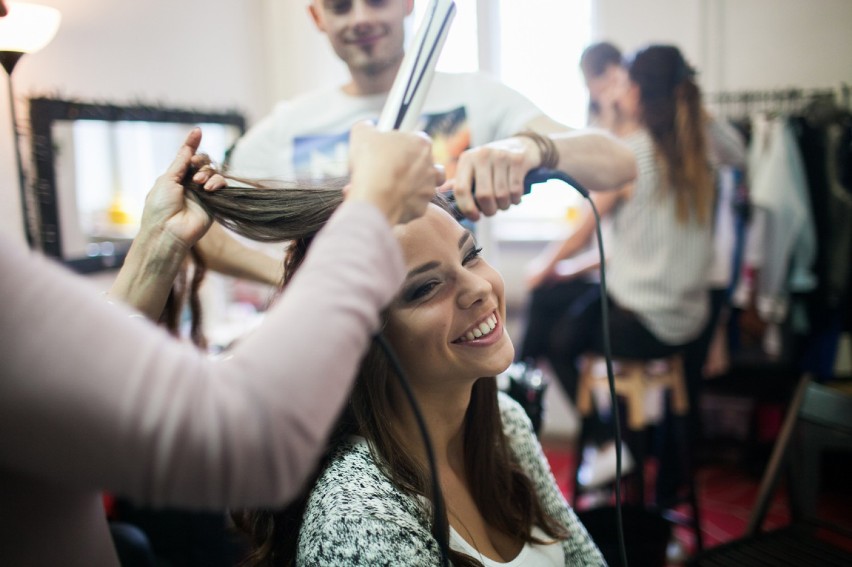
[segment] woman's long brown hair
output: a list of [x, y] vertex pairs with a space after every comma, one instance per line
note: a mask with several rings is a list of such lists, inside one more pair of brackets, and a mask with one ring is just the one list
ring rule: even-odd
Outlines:
[[[513, 457], [503, 430], [498, 404], [496, 380], [490, 377], [478, 380], [474, 385], [464, 424], [465, 436], [464, 458], [474, 499], [480, 511], [492, 526], [519, 541], [542, 543], [531, 534], [532, 526], [538, 526], [552, 539], [566, 539], [567, 530], [545, 511], [530, 480]], [[220, 223], [241, 235], [260, 241], [288, 241], [283, 288], [287, 286], [308, 252], [312, 240], [342, 201], [341, 188], [317, 187], [306, 189], [274, 189], [267, 183], [253, 183], [247, 188], [229, 188], [207, 193], [188, 182], [187, 194], [202, 206]], [[322, 460], [313, 477], [315, 481], [329, 461], [333, 450], [355, 433], [367, 439], [375, 461], [386, 476], [404, 493], [433, 501], [429, 470], [406, 449], [406, 444], [393, 424], [395, 417], [392, 381], [396, 379], [385, 354], [374, 341], [363, 359], [348, 405], [334, 428]], [[246, 510], [231, 513], [235, 525], [248, 536], [252, 551], [244, 563], [248, 566], [295, 566], [299, 534], [310, 490], [315, 482], [311, 482], [287, 508], [276, 510]], [[450, 560], [458, 567], [480, 566], [480, 561], [450, 549]], [[445, 521], [442, 528], [431, 526], [434, 536], [440, 528], [448, 538], [449, 522]], [[433, 202], [451, 211], [445, 199], [437, 195]], [[430, 512], [424, 509], [424, 519]]]
[[652, 45], [636, 52], [627, 65], [630, 78], [640, 89], [640, 120], [651, 134], [666, 175], [668, 189], [675, 193], [677, 218], [682, 224], [693, 218], [702, 224], [710, 221], [714, 197], [713, 178], [708, 159], [705, 130], [706, 122], [700, 90], [693, 78], [694, 72], [687, 64], [678, 48], [666, 45]]

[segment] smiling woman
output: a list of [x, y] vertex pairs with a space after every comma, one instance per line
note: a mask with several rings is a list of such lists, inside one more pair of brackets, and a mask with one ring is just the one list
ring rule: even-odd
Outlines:
[[406, 254], [406, 262], [410, 270], [399, 295], [388, 311], [385, 334], [411, 376], [414, 388], [421, 395], [433, 390], [429, 385], [448, 377], [468, 389], [480, 376], [493, 376], [503, 371], [512, 362], [514, 351], [511, 341], [503, 326], [505, 318], [504, 287], [502, 278], [481, 256], [473, 236], [446, 212], [433, 205], [421, 222], [396, 227], [395, 232]]
[[[522, 557], [538, 558], [541, 565], [603, 564], [600, 553], [560, 493], [522, 407], [498, 392], [494, 376], [510, 365], [515, 351], [504, 327], [505, 309], [503, 279], [482, 257], [472, 235], [455, 220], [447, 203], [437, 195], [423, 217], [393, 229], [403, 251], [407, 275], [401, 291], [383, 314], [383, 334], [405, 369], [434, 445], [441, 490], [448, 512], [442, 527], [430, 521], [433, 502], [427, 459], [415, 418], [383, 351], [374, 343], [365, 356], [346, 410], [339, 420], [313, 483], [291, 507], [278, 511], [246, 511], [233, 514], [236, 524], [249, 534], [254, 549], [252, 565], [310, 565], [439, 564], [438, 538], [449, 536], [451, 563], [460, 567], [513, 561]], [[249, 237], [291, 241], [285, 262], [285, 288], [295, 277], [314, 236], [341, 200], [339, 190], [294, 191], [261, 190], [198, 192], [202, 204], [220, 221]], [[299, 215], [281, 215], [297, 196], [301, 202]], [[246, 200], [256, 201], [265, 212], [247, 205]]]

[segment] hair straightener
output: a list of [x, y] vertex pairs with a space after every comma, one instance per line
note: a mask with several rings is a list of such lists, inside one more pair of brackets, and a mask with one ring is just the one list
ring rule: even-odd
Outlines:
[[[431, 0], [411, 47], [407, 50], [382, 111], [377, 126], [378, 130], [387, 131], [394, 130], [411, 131], [416, 128], [424, 101], [431, 84], [437, 60], [445, 42], [456, 8], [453, 0]], [[386, 354], [398, 377], [402, 388], [411, 407], [422, 436], [431, 474], [431, 489], [433, 501], [433, 529], [439, 549], [442, 566], [449, 567], [449, 547], [447, 518], [438, 475], [433, 446], [423, 417], [401, 363], [383, 335], [379, 333], [374, 338]]]

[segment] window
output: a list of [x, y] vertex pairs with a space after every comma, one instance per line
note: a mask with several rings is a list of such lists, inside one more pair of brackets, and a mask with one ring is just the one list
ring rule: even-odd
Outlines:
[[[456, 13], [454, 17], [440, 57], [436, 66], [436, 70], [444, 72], [469, 72], [479, 70], [478, 29], [476, 0], [456, 0]], [[408, 38], [412, 38], [418, 28], [426, 10], [430, 2], [426, 0], [417, 0], [414, 5], [413, 17], [409, 21], [412, 27], [406, 34]]]
[[[587, 93], [577, 64], [583, 48], [591, 41], [592, 0], [456, 0], [457, 13], [437, 66], [438, 71], [453, 72], [474, 71], [480, 69], [490, 72], [529, 98], [551, 117], [571, 127], [581, 127], [586, 123]], [[551, 182], [537, 187], [533, 193], [525, 197], [523, 204], [492, 218], [492, 235], [499, 240], [549, 240], [561, 237], [580, 216], [582, 197], [559, 182]], [[415, 4], [412, 30], [416, 30], [429, 3], [425, 0], [418, 0]]]

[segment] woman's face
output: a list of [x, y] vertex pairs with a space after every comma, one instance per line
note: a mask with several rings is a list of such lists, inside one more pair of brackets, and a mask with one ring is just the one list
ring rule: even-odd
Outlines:
[[406, 265], [407, 275], [400, 292], [390, 307], [385, 333], [413, 382], [423, 387], [439, 387], [443, 384], [475, 381], [479, 377], [496, 375], [506, 369], [514, 358], [514, 348], [504, 326], [505, 319], [504, 284], [500, 275], [483, 259], [471, 233], [437, 205], [429, 205], [425, 216], [394, 229], [402, 247]]
[[619, 106], [625, 116], [632, 119], [638, 119], [640, 112], [640, 103], [641, 91], [639, 85], [628, 78], [627, 77], [624, 88], [619, 98]]

